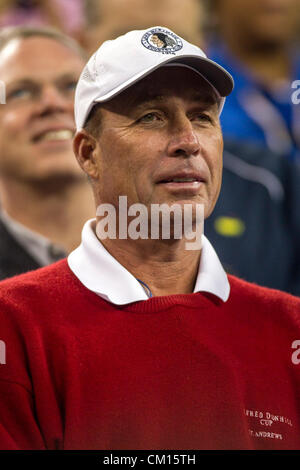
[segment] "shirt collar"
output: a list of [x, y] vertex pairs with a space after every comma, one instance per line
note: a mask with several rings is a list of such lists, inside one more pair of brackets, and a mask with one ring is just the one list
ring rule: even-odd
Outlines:
[[[84, 286], [88, 289], [94, 292], [106, 300], [117, 305], [121, 305], [148, 299], [144, 289], [134, 276], [110, 254], [96, 236], [93, 227], [96, 219], [91, 219], [85, 223], [82, 233], [82, 241], [79, 247], [70, 253], [68, 257], [68, 264], [71, 270]], [[229, 298], [230, 287], [227, 276], [214, 249], [206, 237], [202, 235], [202, 249], [197, 278], [195, 285], [194, 292], [208, 292], [215, 295], [225, 302]]]

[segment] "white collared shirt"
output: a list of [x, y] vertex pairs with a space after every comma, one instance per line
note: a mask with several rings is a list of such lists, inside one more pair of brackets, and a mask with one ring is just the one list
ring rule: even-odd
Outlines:
[[[82, 233], [82, 241], [79, 247], [70, 253], [68, 257], [68, 264], [71, 270], [84, 286], [108, 301], [114, 304], [121, 305], [139, 301], [147, 300], [148, 297], [144, 289], [137, 279], [108, 252], [97, 237], [94, 231], [93, 226], [95, 219], [91, 219], [85, 223]], [[194, 292], [208, 292], [215, 295], [225, 302], [229, 298], [230, 286], [227, 276], [215, 251], [206, 237], [202, 234], [202, 250]]]

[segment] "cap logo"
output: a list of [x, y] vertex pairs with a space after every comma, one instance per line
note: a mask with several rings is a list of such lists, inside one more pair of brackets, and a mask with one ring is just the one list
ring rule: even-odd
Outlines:
[[182, 49], [183, 45], [182, 40], [177, 35], [170, 31], [162, 28], [155, 28], [146, 32], [143, 36], [141, 40], [143, 46], [152, 51], [159, 52], [165, 54], [175, 54], [176, 51]]

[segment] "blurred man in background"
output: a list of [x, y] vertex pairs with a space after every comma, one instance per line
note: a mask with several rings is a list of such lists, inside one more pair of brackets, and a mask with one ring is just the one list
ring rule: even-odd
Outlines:
[[201, 25], [203, 17], [203, 11], [202, 4], [196, 0], [186, 0], [183, 2], [179, 0], [153, 0], [150, 2], [147, 0], [111, 0], [107, 1], [99, 0], [85, 0], [85, 9], [88, 25], [86, 35], [86, 46], [89, 52], [93, 53], [104, 40], [116, 38], [131, 29], [142, 29], [153, 26], [153, 24], [162, 24], [167, 27], [175, 30], [183, 35], [186, 40], [199, 44], [202, 40], [201, 33]]
[[300, 78], [300, 57], [296, 46], [297, 34], [299, 37], [299, 0], [246, 0], [242, 2], [238, 0], [214, 0], [207, 3], [211, 6], [215, 19], [217, 33], [213, 39], [209, 51], [210, 55], [222, 65], [229, 69], [235, 80], [235, 90], [226, 104], [222, 118], [222, 124], [224, 135], [229, 137], [261, 143], [270, 149], [294, 160], [300, 157], [300, 107], [291, 100], [294, 90], [291, 83]]
[[255, 283], [289, 292], [300, 297], [300, 215], [298, 206], [300, 199], [300, 167], [290, 162], [287, 158], [255, 145], [244, 144], [239, 141], [230, 141], [226, 138], [223, 159], [224, 165], [222, 189], [213, 214], [205, 222], [205, 233], [209, 240], [213, 243], [226, 270], [231, 273]]
[[46, 265], [63, 257], [78, 245], [82, 224], [92, 213], [92, 198], [89, 186], [73, 156], [72, 141], [74, 130], [73, 104], [75, 87], [84, 63], [85, 53], [72, 41], [59, 33], [49, 30], [24, 28], [4, 29], [0, 35], [0, 79], [6, 84], [6, 104], [0, 105], [0, 197], [1, 203], [0, 226], [0, 278], [4, 278]]

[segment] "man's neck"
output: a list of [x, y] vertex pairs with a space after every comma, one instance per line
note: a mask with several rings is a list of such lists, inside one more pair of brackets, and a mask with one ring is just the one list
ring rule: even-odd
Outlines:
[[63, 247], [68, 254], [80, 244], [81, 233], [83, 224], [90, 218], [94, 217], [94, 207], [91, 189], [85, 179], [70, 182], [52, 189], [47, 188], [47, 184], [39, 186], [35, 184], [27, 184], [6, 178], [5, 181], [0, 181], [0, 195], [1, 205], [9, 216], [29, 229], [39, 233], [53, 242]]
[[200, 257], [200, 251], [185, 250], [185, 239], [168, 242], [165, 240], [116, 240], [106, 239], [100, 241], [110, 254], [134, 276], [149, 287], [153, 296], [161, 296], [177, 294], [185, 294], [193, 292], [195, 283], [197, 276]]

